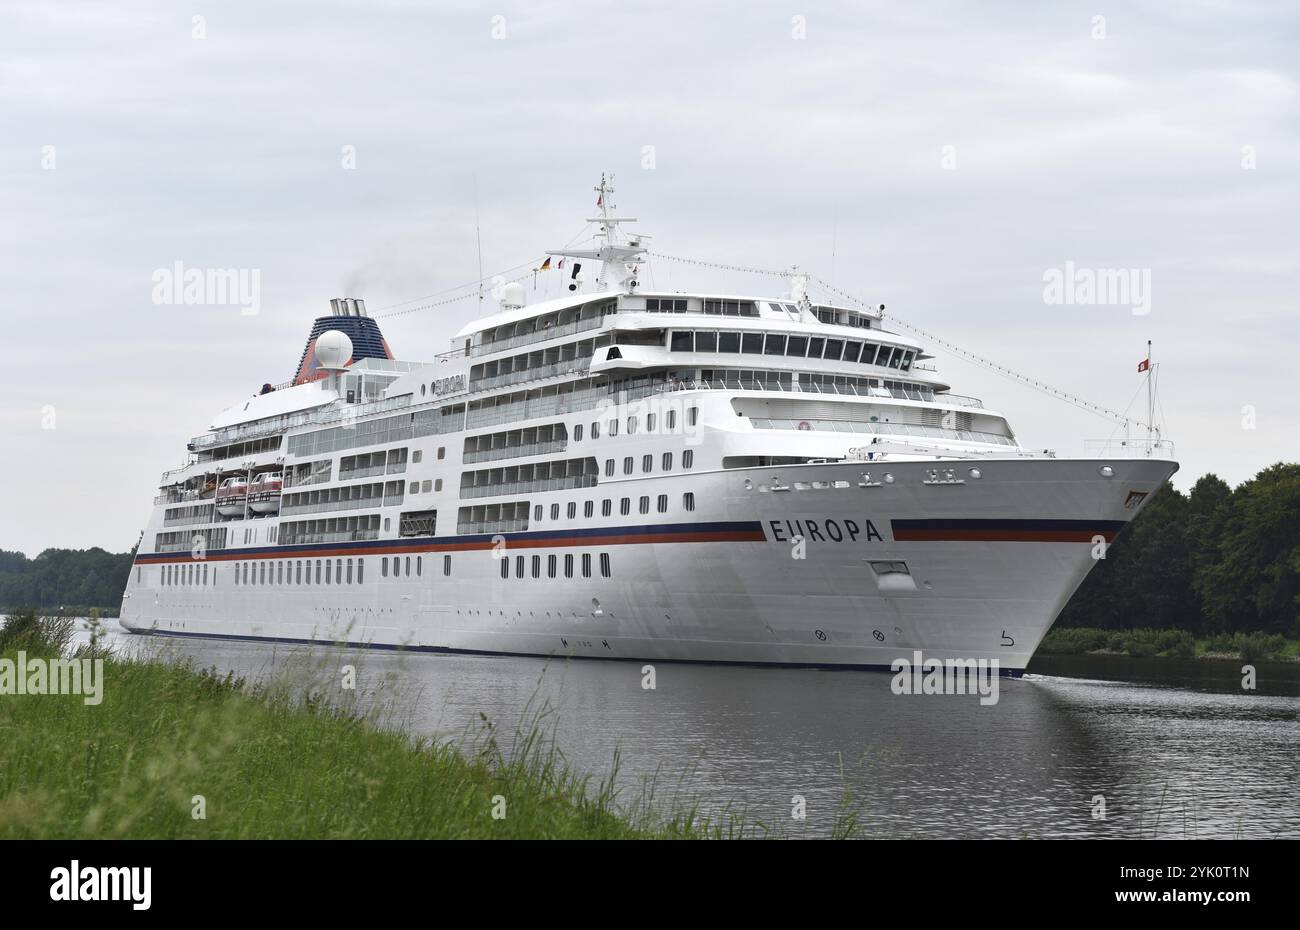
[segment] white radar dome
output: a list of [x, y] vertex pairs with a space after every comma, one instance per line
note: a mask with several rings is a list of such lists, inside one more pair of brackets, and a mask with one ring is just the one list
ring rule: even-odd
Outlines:
[[352, 356], [353, 346], [351, 339], [343, 332], [336, 330], [330, 330], [321, 334], [317, 339], [315, 345], [315, 356], [321, 368], [329, 369], [342, 369]]
[[517, 282], [512, 282], [505, 285], [502, 289], [500, 302], [503, 307], [512, 308], [516, 308], [524, 306], [526, 299], [526, 294], [524, 286]]

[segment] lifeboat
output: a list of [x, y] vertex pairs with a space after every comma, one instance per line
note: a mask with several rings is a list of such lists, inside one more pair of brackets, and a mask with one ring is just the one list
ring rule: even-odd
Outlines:
[[258, 513], [274, 513], [279, 511], [282, 486], [282, 476], [278, 473], [264, 473], [257, 476], [248, 488], [248, 505], [251, 510]]
[[227, 477], [216, 490], [216, 509], [222, 516], [239, 516], [243, 514], [248, 490], [248, 484], [245, 477]]

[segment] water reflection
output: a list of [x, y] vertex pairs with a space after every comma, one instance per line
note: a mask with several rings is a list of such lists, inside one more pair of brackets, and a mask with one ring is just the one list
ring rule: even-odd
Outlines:
[[[655, 690], [643, 689], [640, 663], [473, 657], [278, 646], [239, 642], [156, 639], [114, 635], [118, 648], [182, 657], [256, 680], [289, 673], [300, 688], [309, 681], [335, 688], [340, 664], [354, 664], [363, 705], [388, 708], [387, 722], [416, 734], [463, 738], [486, 715], [508, 734], [529, 708], [551, 707], [559, 745], [568, 760], [583, 771], [606, 774], [618, 749], [625, 800], [635, 798], [652, 782], [659, 807], [696, 800], [708, 812], [734, 810], [790, 836], [830, 834], [840, 814], [851, 810], [867, 835], [945, 837], [1300, 837], [1300, 802], [1296, 798], [1299, 698], [1288, 695], [1217, 693], [1146, 684], [1036, 675], [1002, 683], [999, 703], [984, 708], [974, 696], [894, 696], [886, 674], [659, 664]], [[791, 819], [794, 796], [806, 798], [806, 820]], [[1104, 796], [1106, 819], [1095, 819], [1096, 796]]]

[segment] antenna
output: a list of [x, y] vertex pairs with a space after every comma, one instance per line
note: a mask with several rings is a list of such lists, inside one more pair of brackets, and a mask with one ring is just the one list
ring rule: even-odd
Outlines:
[[480, 221], [477, 176], [475, 173], [474, 178], [475, 210], [476, 224], [476, 238], [478, 258], [478, 300], [481, 305], [484, 298], [483, 291], [483, 267], [481, 241], [481, 228]]

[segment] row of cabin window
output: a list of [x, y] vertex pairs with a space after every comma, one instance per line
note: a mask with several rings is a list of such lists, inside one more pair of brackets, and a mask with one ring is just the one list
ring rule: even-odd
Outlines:
[[[393, 577], [402, 577], [403, 573], [409, 578], [412, 574], [412, 567], [413, 561], [411, 556], [394, 556], [391, 560], [391, 571]], [[384, 578], [390, 575], [390, 559], [386, 557], [381, 557], [381, 574]], [[443, 555], [443, 574], [448, 577], [451, 573], [451, 555]], [[417, 577], [422, 575], [422, 557], [417, 555], [414, 559], [414, 572]]]
[[[654, 455], [647, 453], [642, 456], [641, 469], [642, 473], [647, 474], [652, 472]], [[683, 469], [689, 469], [693, 467], [693, 450], [687, 449], [682, 452], [681, 464]], [[622, 471], [624, 475], [630, 475], [634, 473], [635, 467], [635, 459], [632, 455], [624, 458]], [[673, 463], [673, 452], [664, 452], [661, 459], [662, 471], [671, 471]], [[615, 458], [606, 459], [604, 472], [606, 477], [612, 477], [615, 473]]]
[[410, 482], [408, 494], [428, 493], [431, 491], [440, 492], [444, 481], [440, 478], [432, 481], [428, 480]]
[[[695, 510], [695, 496], [693, 492], [685, 492], [682, 497], [683, 510], [690, 512]], [[657, 513], [667, 513], [669, 500], [668, 494], [659, 494], [655, 503]], [[640, 515], [651, 513], [651, 497], [647, 495], [640, 497], [638, 507]], [[601, 507], [601, 515], [606, 518], [612, 515], [613, 499], [603, 499]], [[631, 498], [625, 497], [620, 500], [620, 514], [626, 516], [631, 514]], [[595, 510], [595, 500], [584, 501], [584, 518], [593, 518]], [[567, 518], [571, 520], [576, 518], [577, 502], [569, 502], [566, 510]], [[550, 507], [550, 520], [560, 519], [560, 505], [554, 502]], [[544, 506], [539, 504], [534, 506], [534, 522], [542, 521], [544, 513]]]
[[[364, 584], [365, 558], [348, 559], [302, 560], [252, 563], [242, 562], [234, 564], [235, 585], [327, 584]], [[403, 573], [402, 557], [392, 557], [392, 575], [399, 578]], [[443, 555], [443, 575], [451, 575], [451, 555]], [[381, 561], [381, 574], [386, 578], [389, 574], [389, 558], [383, 557]], [[422, 557], [416, 556], [415, 575], [422, 575]], [[410, 576], [412, 559], [408, 555], [405, 559], [405, 575]]]
[[[161, 566], [160, 581], [161, 586], [200, 586], [208, 584], [209, 576], [207, 562], [193, 562]], [[216, 569], [214, 565], [212, 573], [212, 579], [215, 584]], [[137, 583], [140, 579], [139, 568], [137, 570]]]
[[[521, 579], [527, 577], [528, 557], [522, 555], [514, 556], [515, 567], [514, 576]], [[573, 578], [575, 569], [575, 555], [567, 552], [563, 557], [563, 578]], [[554, 554], [546, 556], [546, 578], [556, 578], [560, 558]], [[592, 578], [592, 553], [581, 553], [581, 578]], [[608, 553], [599, 553], [599, 575], [604, 578], [611, 578], [610, 557]], [[501, 578], [506, 579], [511, 578], [511, 558], [507, 553], [499, 556], [501, 564], [500, 573]], [[531, 577], [535, 579], [542, 577], [542, 557], [538, 555], [531, 555]]]
[[849, 340], [797, 335], [706, 331], [674, 330], [670, 338], [670, 350], [676, 352], [696, 352], [730, 354], [748, 354], [832, 360], [893, 368], [908, 371], [916, 351], [910, 349]]
[[[677, 410], [667, 410], [664, 431], [671, 431], [677, 428]], [[639, 418], [634, 415], [627, 417], [626, 432], [630, 435], [638, 432]], [[646, 415], [646, 432], [654, 433], [658, 424], [657, 414], [651, 413]], [[620, 423], [616, 417], [608, 421], [607, 436], [612, 437], [618, 436]], [[698, 407], [689, 407], [687, 411], [687, 424], [693, 427], [698, 424]], [[590, 439], [600, 439], [601, 431], [599, 422], [591, 422], [590, 427]], [[580, 442], [583, 438], [583, 424], [576, 424], [573, 433], [573, 441]]]
[[[257, 539], [257, 528], [245, 528], [243, 536], [243, 545], [249, 545]], [[273, 543], [277, 541], [278, 535], [278, 526], [272, 526], [267, 528], [267, 541]]]

